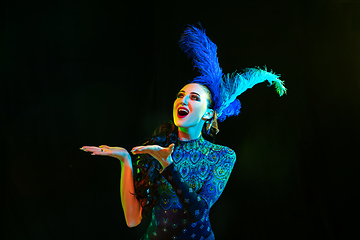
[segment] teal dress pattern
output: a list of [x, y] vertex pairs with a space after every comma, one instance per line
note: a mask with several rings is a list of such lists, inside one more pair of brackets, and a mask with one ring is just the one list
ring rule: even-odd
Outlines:
[[227, 147], [211, 143], [201, 137], [197, 139], [188, 141], [177, 141], [172, 155], [173, 163], [164, 169], [161, 174], [161, 184], [158, 189], [160, 196], [159, 203], [153, 208], [152, 213], [151, 221], [147, 230], [142, 239], [161, 240], [187, 240], [192, 239], [197, 240], [214, 239], [209, 219], [209, 210], [221, 195], [229, 178], [236, 160], [236, 156], [234, 151]]

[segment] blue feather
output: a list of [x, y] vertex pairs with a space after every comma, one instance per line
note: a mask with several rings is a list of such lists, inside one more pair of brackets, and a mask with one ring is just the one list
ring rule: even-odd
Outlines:
[[[286, 93], [286, 89], [284, 86], [284, 82], [279, 79], [280, 75], [275, 74], [272, 71], [268, 72], [265, 66], [265, 70], [258, 68], [248, 68], [244, 70], [245, 72], [241, 74], [237, 73], [230, 74], [224, 75], [220, 84], [220, 93], [222, 101], [221, 108], [217, 109], [218, 117], [219, 121], [225, 120], [226, 117], [236, 115], [240, 109], [240, 105], [239, 107], [232, 105], [238, 96], [248, 89], [261, 82], [268, 81], [270, 86], [274, 84], [277, 92], [281, 96]], [[239, 109], [232, 109], [237, 108]]]
[[248, 68], [241, 74], [235, 72], [231, 74], [224, 75], [219, 65], [217, 55], [217, 46], [206, 36], [205, 31], [201, 27], [200, 29], [190, 25], [184, 32], [179, 42], [181, 49], [186, 53], [188, 57], [193, 59], [193, 66], [198, 69], [200, 76], [196, 77], [192, 82], [207, 86], [212, 95], [212, 99], [215, 103], [214, 109], [220, 122], [224, 121], [227, 117], [237, 115], [240, 113], [241, 104], [237, 97], [248, 89], [261, 82], [268, 81], [270, 86], [274, 84], [277, 92], [281, 96], [286, 93], [286, 89], [284, 86], [284, 82], [279, 79], [280, 75], [275, 74], [272, 71], [268, 72], [266, 68], [263, 70], [258, 67], [256, 68]]
[[179, 42], [181, 49], [186, 53], [188, 57], [193, 59], [193, 63], [194, 67], [198, 69], [200, 76], [196, 77], [192, 82], [197, 83], [204, 85], [208, 87], [212, 94], [212, 98], [216, 104], [220, 104], [221, 100], [219, 97], [219, 82], [223, 74], [222, 70], [219, 65], [217, 55], [217, 46], [205, 35], [205, 30], [197, 28], [191, 25], [184, 32]]

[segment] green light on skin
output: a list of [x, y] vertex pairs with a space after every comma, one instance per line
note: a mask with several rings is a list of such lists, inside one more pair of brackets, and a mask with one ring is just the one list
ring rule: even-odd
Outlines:
[[188, 134], [188, 129], [187, 128], [179, 127], [179, 130], [184, 133]]

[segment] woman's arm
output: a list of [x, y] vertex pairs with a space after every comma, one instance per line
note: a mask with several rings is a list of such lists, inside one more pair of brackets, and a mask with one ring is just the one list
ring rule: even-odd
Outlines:
[[125, 161], [121, 161], [121, 168], [120, 189], [120, 193], [121, 201], [125, 216], [126, 222], [129, 227], [134, 227], [140, 224], [142, 218], [141, 214], [142, 212], [142, 208], [139, 200], [135, 197], [134, 193], [135, 193], [134, 187], [133, 172], [131, 160], [130, 155], [123, 160]]
[[180, 173], [175, 169], [174, 164], [170, 164], [161, 174], [172, 186], [182, 205], [189, 215], [193, 222], [197, 222], [203, 217], [205, 213], [209, 208], [207, 202], [196, 193], [191, 186], [182, 179]]
[[132, 149], [133, 154], [149, 154], [159, 161], [162, 166], [161, 175], [171, 184], [177, 195], [182, 205], [185, 209], [194, 222], [195, 222], [201, 219], [207, 209], [208, 209], [207, 204], [204, 199], [200, 198], [196, 192], [192, 191], [193, 190], [190, 185], [183, 181], [180, 174], [175, 170], [171, 154], [174, 148], [174, 144], [172, 144], [166, 148], [156, 145], [151, 145], [136, 147]]
[[162, 172], [162, 176], [171, 184], [182, 205], [187, 211], [190, 217], [195, 221], [200, 220], [204, 215], [213, 205], [215, 203], [222, 193], [230, 176], [232, 170], [236, 161], [236, 155], [234, 151], [226, 147], [224, 147], [221, 152], [218, 152], [220, 157], [214, 166], [207, 178], [204, 182], [202, 188], [197, 192], [185, 181], [183, 180], [179, 171], [175, 168], [174, 164], [170, 165]]
[[103, 145], [98, 147], [85, 146], [79, 149], [89, 152], [92, 152], [92, 155], [97, 155], [108, 156], [116, 158], [120, 160], [121, 165], [120, 188], [120, 192], [121, 202], [123, 209], [127, 225], [130, 227], [134, 227], [141, 223], [142, 217], [142, 209], [140, 201], [136, 197], [135, 195], [132, 164], [130, 155], [126, 149], [118, 147], [110, 147]]

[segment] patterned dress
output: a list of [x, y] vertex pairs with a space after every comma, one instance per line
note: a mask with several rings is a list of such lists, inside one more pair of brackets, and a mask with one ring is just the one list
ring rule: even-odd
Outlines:
[[236, 159], [235, 152], [229, 148], [211, 143], [201, 137], [195, 140], [185, 141], [177, 141], [175, 148], [172, 154], [173, 163], [164, 169], [162, 173], [161, 184], [158, 189], [160, 193], [160, 202], [153, 209], [151, 222], [145, 234], [142, 239], [161, 240], [169, 240], [174, 239], [179, 240], [214, 239], [209, 219], [209, 210], [217, 200], [223, 191], [235, 163]]

